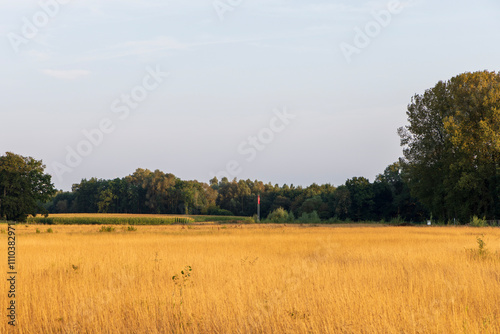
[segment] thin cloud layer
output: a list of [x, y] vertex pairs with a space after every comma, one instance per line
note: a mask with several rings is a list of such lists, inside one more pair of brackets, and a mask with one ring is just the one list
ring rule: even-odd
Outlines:
[[64, 80], [73, 80], [88, 76], [90, 72], [86, 70], [60, 70], [46, 69], [42, 69], [41, 72], [51, 77]]

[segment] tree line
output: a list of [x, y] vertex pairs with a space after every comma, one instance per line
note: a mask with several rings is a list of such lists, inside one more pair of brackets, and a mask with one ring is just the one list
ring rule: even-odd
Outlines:
[[399, 162], [386, 167], [384, 173], [380, 174], [373, 183], [363, 177], [357, 177], [347, 180], [345, 184], [337, 187], [330, 184], [319, 185], [313, 184], [307, 187], [288, 185], [279, 186], [259, 181], [214, 178], [208, 183], [181, 180], [174, 175], [157, 170], [137, 169], [132, 175], [111, 180], [96, 179], [84, 180], [74, 185], [71, 192], [59, 192], [45, 207], [50, 213], [131, 213], [154, 214], [199, 214], [218, 215], [255, 216], [257, 209], [257, 199], [260, 194], [261, 201], [261, 216], [265, 218], [278, 208], [282, 208], [297, 218], [314, 212], [323, 220], [335, 219], [357, 221], [377, 221], [398, 218], [409, 221], [421, 221], [426, 218], [427, 213], [420, 203], [411, 196], [408, 186], [403, 179]]

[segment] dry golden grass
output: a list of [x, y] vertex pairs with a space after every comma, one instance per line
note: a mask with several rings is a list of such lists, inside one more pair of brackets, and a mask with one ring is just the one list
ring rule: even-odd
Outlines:
[[[139, 226], [135, 232], [126, 232], [119, 225], [113, 233], [98, 233], [99, 226], [51, 226], [55, 233], [46, 233], [46, 226], [17, 226], [18, 296], [18, 333], [500, 333], [500, 260], [496, 252], [500, 251], [500, 230], [491, 228], [409, 227], [323, 227], [308, 228], [272, 225], [216, 226]], [[477, 249], [476, 237], [483, 234], [489, 254], [479, 258], [466, 249]], [[6, 315], [7, 280], [2, 280], [3, 310]], [[0, 254], [6, 254], [6, 235], [1, 234]], [[7, 332], [7, 320], [3, 315], [0, 332]], [[43, 233], [34, 233], [37, 227]], [[6, 255], [3, 267], [6, 273]]]

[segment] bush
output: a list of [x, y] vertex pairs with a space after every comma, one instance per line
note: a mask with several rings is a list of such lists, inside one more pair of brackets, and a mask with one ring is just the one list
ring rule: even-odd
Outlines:
[[217, 206], [212, 206], [208, 208], [208, 215], [223, 216], [232, 216], [234, 215], [231, 211], [223, 209]]
[[471, 259], [480, 260], [485, 260], [490, 258], [495, 255], [492, 252], [491, 254], [487, 248], [486, 250], [486, 244], [484, 240], [484, 235], [481, 235], [476, 237], [476, 241], [478, 245], [479, 246], [475, 249], [468, 249], [468, 255], [469, 255]]
[[279, 207], [279, 208], [275, 210], [268, 215], [267, 220], [274, 223], [283, 223], [288, 221], [289, 217], [289, 215], [287, 211], [281, 207]]
[[327, 223], [332, 224], [339, 224], [346, 223], [337, 217], [339, 216], [335, 216], [331, 218], [327, 221]]
[[97, 232], [112, 232], [116, 229], [114, 227], [110, 226], [102, 226], [100, 230]]
[[299, 219], [300, 223], [308, 223], [310, 224], [321, 223], [321, 219], [320, 219], [318, 214], [317, 211], [312, 211], [314, 212], [308, 213], [304, 212], [300, 218]]
[[400, 225], [404, 225], [405, 223], [405, 222], [399, 214], [398, 216], [391, 219], [389, 223], [391, 225], [399, 226]]
[[470, 226], [477, 227], [484, 227], [488, 226], [486, 221], [485, 219], [481, 219], [476, 216], [473, 216], [472, 220], [470, 222]]

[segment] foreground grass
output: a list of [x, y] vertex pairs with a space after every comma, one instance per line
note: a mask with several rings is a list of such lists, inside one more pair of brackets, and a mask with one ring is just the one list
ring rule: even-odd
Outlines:
[[[52, 226], [53, 233], [35, 233], [39, 226], [17, 226], [18, 243], [18, 333], [500, 333], [500, 259], [495, 252], [500, 251], [500, 230], [491, 228], [413, 227], [356, 227], [350, 226], [306, 228], [274, 225], [184, 226], [137, 226], [131, 231], [120, 225], [109, 233], [99, 233], [99, 226]], [[478, 236], [485, 242], [485, 256], [476, 254]], [[1, 233], [0, 254], [6, 254], [6, 235]], [[7, 333], [6, 319], [0, 323], [0, 332]], [[0, 288], [7, 292], [7, 282], [3, 279]], [[6, 310], [7, 300], [4, 296], [1, 307]]]

